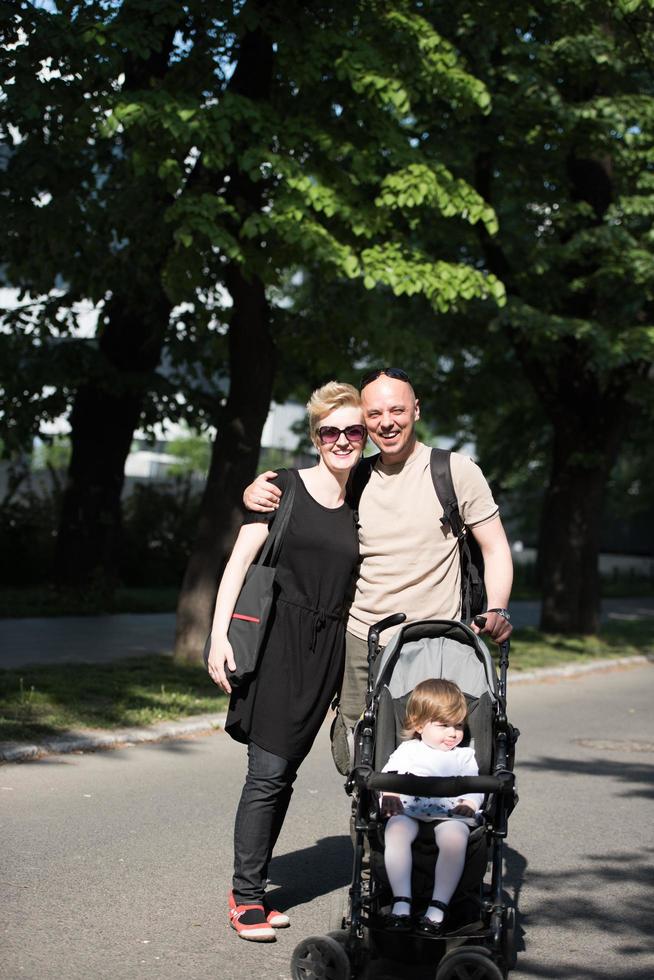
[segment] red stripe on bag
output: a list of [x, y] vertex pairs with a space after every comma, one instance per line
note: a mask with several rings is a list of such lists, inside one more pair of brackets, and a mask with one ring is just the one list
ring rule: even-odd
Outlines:
[[260, 619], [256, 617], [239, 614], [234, 613], [232, 616], [232, 619], [237, 619], [255, 623], [260, 623]]

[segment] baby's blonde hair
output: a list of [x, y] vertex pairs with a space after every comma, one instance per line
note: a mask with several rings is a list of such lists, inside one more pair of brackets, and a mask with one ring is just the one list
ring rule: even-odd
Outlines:
[[406, 739], [416, 737], [417, 730], [432, 721], [447, 725], [458, 725], [465, 721], [467, 714], [467, 702], [461, 689], [455, 683], [440, 679], [428, 679], [416, 685], [408, 699], [403, 734]]
[[313, 392], [306, 406], [309, 418], [310, 437], [314, 443], [317, 439], [317, 432], [322, 418], [338, 408], [349, 406], [361, 408], [361, 397], [356, 388], [349, 384], [335, 381], [330, 381]]

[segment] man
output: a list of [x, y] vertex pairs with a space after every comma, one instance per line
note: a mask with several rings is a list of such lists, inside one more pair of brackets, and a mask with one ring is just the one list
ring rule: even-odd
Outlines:
[[[367, 432], [381, 453], [362, 492], [359, 508], [361, 566], [347, 626], [345, 671], [339, 706], [345, 725], [351, 730], [364, 708], [367, 672], [367, 636], [369, 627], [392, 613], [405, 612], [408, 622], [424, 619], [458, 619], [460, 615], [460, 562], [457, 538], [439, 520], [444, 514], [435, 492], [430, 470], [430, 448], [416, 440], [415, 425], [420, 416], [419, 403], [407, 374], [399, 369], [387, 368], [371, 372], [362, 379], [360, 388]], [[501, 644], [512, 632], [507, 609], [512, 582], [512, 557], [494, 498], [480, 469], [470, 458], [454, 452], [451, 456], [452, 477], [462, 519], [479, 544], [484, 560], [487, 597], [486, 626], [481, 630], [473, 624], [472, 629]], [[278, 505], [280, 490], [267, 480], [276, 474], [269, 470], [258, 478], [244, 493], [244, 502], [250, 510], [270, 510]], [[392, 634], [389, 630], [381, 641], [387, 643]]]

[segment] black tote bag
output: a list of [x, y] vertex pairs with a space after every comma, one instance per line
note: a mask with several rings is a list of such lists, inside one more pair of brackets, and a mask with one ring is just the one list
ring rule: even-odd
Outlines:
[[[273, 603], [273, 590], [277, 563], [284, 535], [288, 525], [295, 493], [295, 473], [291, 469], [292, 476], [284, 492], [271, 530], [257, 561], [249, 569], [235, 605], [227, 635], [233, 651], [236, 668], [234, 672], [226, 667], [225, 672], [232, 687], [238, 687], [251, 678], [256, 671]], [[211, 640], [210, 634], [205, 647], [205, 663], [209, 655]]]

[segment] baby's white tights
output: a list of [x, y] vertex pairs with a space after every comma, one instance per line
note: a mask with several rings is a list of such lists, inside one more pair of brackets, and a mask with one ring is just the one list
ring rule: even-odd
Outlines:
[[[432, 899], [448, 904], [460, 880], [464, 865], [470, 828], [460, 820], [452, 819], [434, 824], [434, 835], [439, 850], [435, 868], [435, 879]], [[395, 815], [388, 820], [385, 832], [385, 866], [394, 896], [411, 896], [412, 844], [418, 833], [419, 821], [404, 815]], [[410, 904], [403, 902], [395, 902], [392, 908], [393, 915], [406, 915], [410, 914]], [[429, 919], [437, 923], [443, 920], [444, 914], [442, 910], [429, 907], [426, 914]]]

